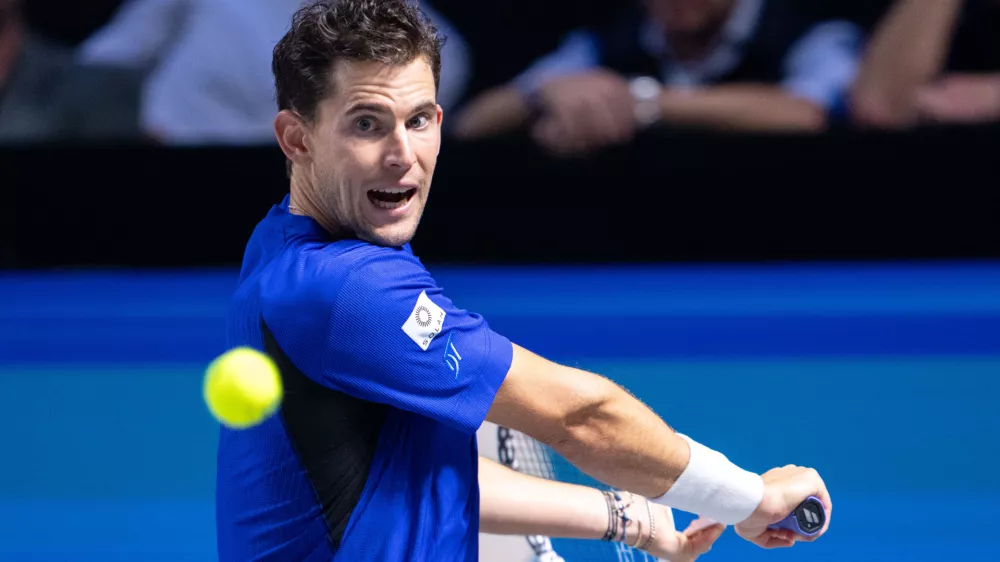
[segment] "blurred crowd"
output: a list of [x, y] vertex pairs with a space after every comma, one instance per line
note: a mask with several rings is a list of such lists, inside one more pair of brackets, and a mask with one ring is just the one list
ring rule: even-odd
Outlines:
[[[540, 25], [536, 21], [560, 21], [536, 2], [511, 3], [517, 16], [498, 24], [493, 3], [420, 0], [420, 5], [448, 39], [443, 55], [439, 100], [446, 112], [446, 134], [457, 140], [482, 139], [520, 130], [555, 154], [573, 154], [627, 142], [644, 128], [818, 134], [835, 128], [904, 129], [939, 124], [980, 124], [1000, 121], [1000, 0], [890, 0], [868, 24], [834, 8], [819, 16], [805, 8], [807, 0], [629, 0], [617, 3], [580, 3], [581, 11], [561, 20], [580, 24], [574, 29]], [[51, 36], [33, 24], [27, 0], [0, 0], [0, 143], [131, 141], [176, 145], [237, 145], [273, 143], [274, 104], [270, 53], [303, 0], [124, 0], [113, 2], [108, 17], [77, 42]], [[513, 55], [516, 45], [545, 45], [526, 59]], [[497, 71], [497, 59], [521, 65]], [[592, 13], [582, 7], [601, 7]]]

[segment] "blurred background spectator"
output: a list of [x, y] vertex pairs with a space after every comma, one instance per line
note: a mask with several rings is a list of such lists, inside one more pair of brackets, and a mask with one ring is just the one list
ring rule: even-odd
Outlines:
[[456, 134], [464, 139], [490, 136], [528, 124], [536, 141], [557, 153], [576, 152], [629, 140], [640, 125], [661, 121], [669, 126], [751, 131], [821, 131], [842, 113], [844, 99], [855, 73], [863, 31], [848, 21], [811, 22], [785, 0], [645, 0], [610, 25], [579, 30], [568, 35], [557, 50], [541, 58], [515, 79], [472, 100], [457, 118]]
[[902, 128], [924, 123], [978, 123], [1000, 120], [1000, 0], [896, 0], [873, 33], [859, 77], [852, 93], [855, 118], [860, 125], [887, 128]]
[[114, 139], [135, 139], [137, 135], [137, 109], [139, 78], [134, 72], [97, 65], [76, 64], [71, 50], [36, 34], [24, 20], [21, 0], [0, 0], [0, 143], [24, 143]]
[[[274, 142], [273, 122], [276, 111], [271, 70], [271, 50], [288, 28], [292, 15], [303, 2], [298, 0], [127, 0], [110, 21], [82, 44], [79, 51], [80, 60], [89, 64], [113, 65], [142, 71], [147, 77], [142, 92], [141, 122], [144, 133], [166, 144], [257, 144]], [[443, 53], [439, 100], [443, 107], [451, 108], [464, 89], [468, 73], [468, 57], [462, 36], [427, 2], [420, 2], [423, 9], [448, 39]]]
[[[446, 111], [445, 127], [453, 141], [484, 139], [510, 132], [528, 132], [536, 144], [556, 154], [572, 154], [628, 142], [646, 127], [675, 134], [694, 132], [818, 134], [845, 126], [891, 129], [927, 124], [975, 124], [1000, 120], [1000, 0], [812, 0], [631, 0], [617, 5], [598, 0], [485, 3], [436, 0], [420, 4], [448, 38], [443, 58], [440, 100]], [[96, 0], [83, 4], [65, 0], [0, 0], [0, 143], [148, 139], [174, 145], [228, 145], [273, 144], [273, 103], [270, 51], [302, 0]]]

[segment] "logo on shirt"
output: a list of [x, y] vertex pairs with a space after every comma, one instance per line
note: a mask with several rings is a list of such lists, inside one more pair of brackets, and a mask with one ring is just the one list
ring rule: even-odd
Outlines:
[[444, 363], [455, 373], [456, 380], [458, 376], [460, 368], [460, 362], [462, 358], [454, 344], [452, 342], [452, 333], [449, 334], [445, 347]]
[[444, 310], [436, 304], [426, 295], [426, 291], [422, 290], [413, 309], [406, 321], [402, 326], [402, 330], [423, 350], [427, 350], [431, 342], [442, 330], [446, 314]]
[[432, 323], [432, 319], [430, 310], [423, 306], [418, 305], [414, 313], [414, 318], [416, 322], [419, 326], [424, 328], [428, 327]]

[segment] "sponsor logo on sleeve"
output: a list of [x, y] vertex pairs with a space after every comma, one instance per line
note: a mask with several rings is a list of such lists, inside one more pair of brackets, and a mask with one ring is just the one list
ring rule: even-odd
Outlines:
[[417, 302], [401, 329], [425, 352], [434, 338], [441, 333], [446, 315], [445, 311], [437, 305], [422, 291], [418, 297]]

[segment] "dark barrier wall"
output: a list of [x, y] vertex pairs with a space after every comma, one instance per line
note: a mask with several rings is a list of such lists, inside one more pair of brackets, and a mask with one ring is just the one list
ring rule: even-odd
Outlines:
[[[741, 261], [911, 259], [1000, 257], [999, 128], [955, 131], [946, 130], [894, 135], [835, 134], [817, 138], [778, 137], [646, 136], [631, 146], [575, 160], [555, 160], [516, 138], [469, 144], [444, 143], [430, 200], [414, 249], [425, 261], [463, 263], [496, 262]], [[94, 147], [0, 149], [3, 261], [5, 267], [102, 266], [198, 266], [237, 264], [255, 222], [288, 191], [282, 155], [276, 148], [173, 149]]]

